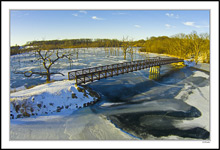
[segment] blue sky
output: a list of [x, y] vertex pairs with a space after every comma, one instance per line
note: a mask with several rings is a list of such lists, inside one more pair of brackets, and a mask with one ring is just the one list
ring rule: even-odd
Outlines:
[[195, 30], [198, 34], [203, 33], [209, 33], [209, 10], [136, 10], [10, 10], [10, 40], [12, 46], [17, 44], [22, 45], [28, 41], [39, 40], [53, 40], [85, 38], [92, 38], [90, 39], [102, 38], [117, 39], [121, 40], [124, 36], [134, 40], [145, 39], [152, 36], [171, 36], [180, 33], [188, 34]]

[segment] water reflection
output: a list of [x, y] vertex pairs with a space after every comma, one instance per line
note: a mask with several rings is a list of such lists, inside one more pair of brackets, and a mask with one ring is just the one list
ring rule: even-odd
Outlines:
[[149, 73], [149, 79], [154, 80], [159, 80], [160, 76], [160, 73]]

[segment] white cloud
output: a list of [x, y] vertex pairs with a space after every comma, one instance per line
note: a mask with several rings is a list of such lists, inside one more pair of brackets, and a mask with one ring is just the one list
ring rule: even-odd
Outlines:
[[193, 27], [198, 28], [208, 28], [210, 26], [206, 26], [196, 25], [195, 22], [191, 22], [189, 21], [187, 22], [183, 22], [184, 25]]
[[166, 24], [165, 23], [165, 27], [170, 28], [171, 26], [172, 25]]
[[204, 28], [205, 26], [205, 28], [210, 26], [206, 26], [196, 25], [195, 22], [183, 22], [184, 25], [189, 26], [195, 27], [198, 28]]
[[195, 22], [183, 22], [184, 25], [189, 26], [195, 26]]
[[76, 17], [84, 17], [82, 16], [87, 14], [87, 11], [78, 11], [78, 13], [73, 13], [72, 15]]
[[71, 15], [73, 15], [73, 16], [77, 17], [79, 15], [76, 13]]
[[94, 16], [90, 17], [94, 20], [105, 20], [103, 18], [99, 18], [96, 16]]
[[87, 14], [87, 11], [79, 11], [79, 13]]
[[171, 13], [172, 14], [169, 13], [164, 14], [169, 17], [171, 17], [175, 15]]
[[140, 25], [134, 25], [134, 27], [138, 28], [142, 28], [141, 27]]
[[166, 29], [175, 28], [177, 27], [169, 24], [165, 24]]
[[166, 13], [165, 15], [171, 18], [175, 18], [178, 19], [179, 17], [179, 15], [175, 15], [172, 13]]

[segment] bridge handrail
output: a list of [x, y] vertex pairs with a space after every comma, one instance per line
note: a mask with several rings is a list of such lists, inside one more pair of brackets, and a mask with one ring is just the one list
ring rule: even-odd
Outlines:
[[[176, 60], [183, 61], [182, 59], [174, 58], [167, 58], [155, 57], [151, 57], [151, 58], [143, 60], [138, 60], [130, 62], [125, 62], [121, 63], [106, 65], [101, 66], [91, 67], [83, 69], [73, 70], [75, 71], [69, 71], [68, 74], [73, 73], [78, 73], [78, 75], [82, 75], [86, 73], [93, 73], [97, 72], [97, 67], [98, 69], [100, 68], [102, 69], [98, 71], [105, 71], [109, 69], [115, 69], [119, 67], [119, 68], [124, 67], [126, 67], [128, 63], [133, 66], [133, 65], [137, 65], [139, 63], [147, 63], [158, 62], [158, 60], [167, 62]], [[116, 65], [117, 67], [115, 68], [107, 68], [111, 66], [112, 67]], [[119, 65], [121, 65], [121, 66], [117, 66]], [[86, 72], [87, 71], [89, 72]], [[82, 73], [79, 73], [80, 72]]]

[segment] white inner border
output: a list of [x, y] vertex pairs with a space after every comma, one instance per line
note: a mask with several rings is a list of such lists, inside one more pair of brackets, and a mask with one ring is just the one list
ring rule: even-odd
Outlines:
[[[218, 148], [219, 128], [219, 111], [218, 106], [219, 97], [218, 93], [219, 89], [218, 82], [219, 84], [219, 65], [219, 53], [218, 55], [219, 47], [218, 43], [219, 39], [219, 2], [142, 2], [80, 2], [7, 2], [5, 1], [0, 3], [2, 3], [2, 7], [1, 20], [2, 24], [1, 59], [2, 76], [1, 83], [2, 94], [1, 101], [1, 116], [2, 120], [1, 131], [2, 135], [1, 136], [2, 148]], [[141, 9], [146, 10], [159, 10], [163, 9], [170, 10], [205, 10], [210, 10], [210, 16], [211, 54], [211, 71], [210, 75], [211, 77], [211, 95], [210, 99], [211, 103], [211, 140], [209, 141], [148, 141], [9, 141], [9, 123], [10, 119], [9, 114], [9, 87], [10, 78], [9, 69], [10, 63], [9, 46], [9, 9], [31, 9], [29, 10], [38, 9], [52, 9], [63, 10], [68, 9], [75, 10], [73, 9], [92, 10], [105, 10], [109, 9], [114, 10], [120, 9], [121, 10], [137, 10]]]

